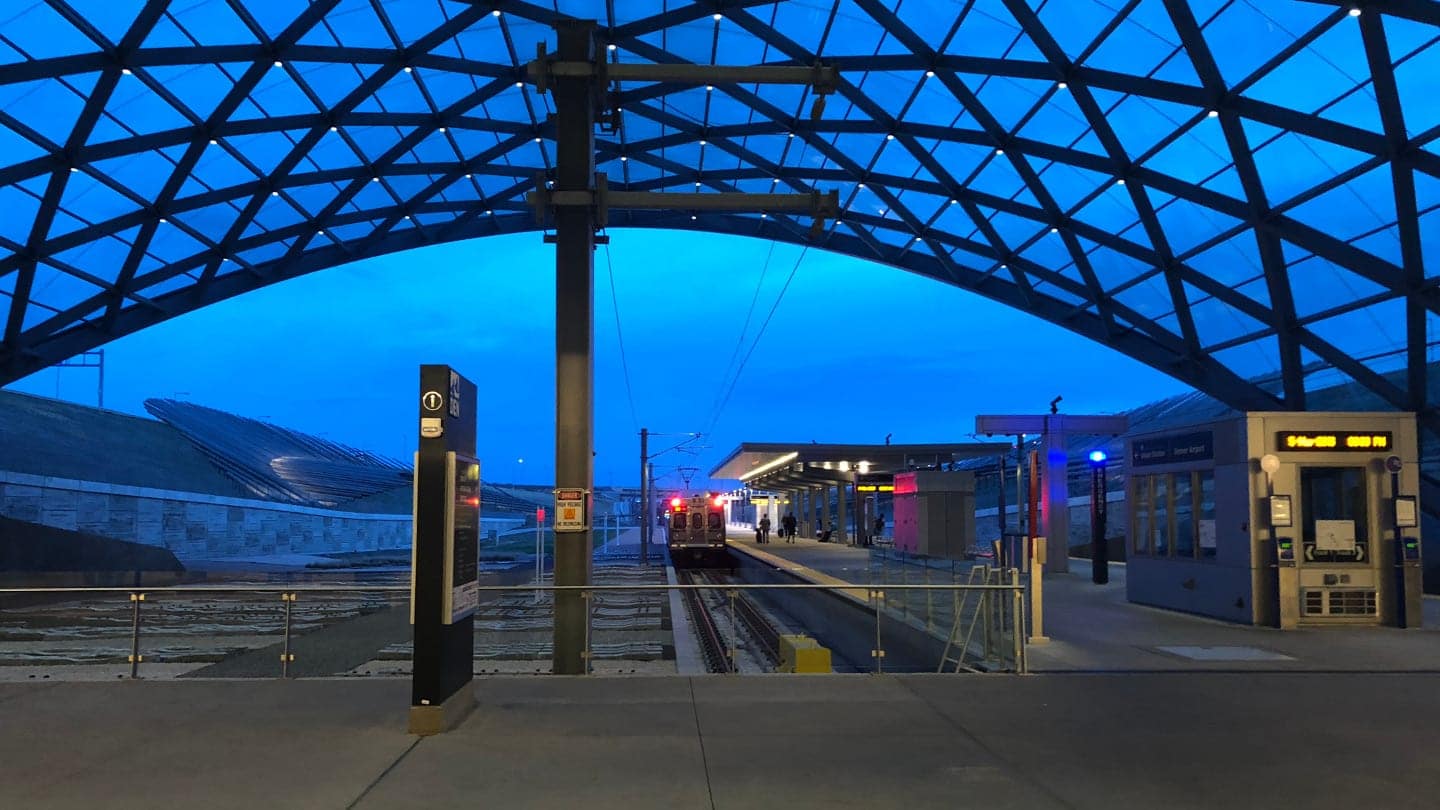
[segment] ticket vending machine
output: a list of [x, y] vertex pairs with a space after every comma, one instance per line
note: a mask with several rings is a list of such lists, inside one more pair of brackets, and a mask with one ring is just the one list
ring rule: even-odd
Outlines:
[[1255, 526], [1264, 527], [1269, 542], [1257, 542], [1257, 561], [1268, 558], [1267, 573], [1256, 578], [1257, 622], [1287, 628], [1305, 625], [1360, 625], [1419, 626], [1421, 574], [1419, 552], [1415, 421], [1411, 414], [1248, 414], [1247, 442], [1254, 461]]

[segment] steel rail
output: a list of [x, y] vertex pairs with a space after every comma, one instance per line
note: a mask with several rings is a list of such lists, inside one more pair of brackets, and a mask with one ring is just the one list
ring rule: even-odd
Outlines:
[[[698, 589], [692, 587], [684, 591], [684, 601], [698, 640], [708, 670], [712, 672], [725, 673], [736, 671], [736, 662], [732, 661], [727, 653], [727, 648], [711, 613]], [[678, 578], [685, 580], [687, 586], [694, 577], [690, 572], [677, 572]]]
[[[748, 596], [738, 594], [735, 603], [735, 615], [759, 646], [761, 652], [777, 665], [780, 663], [779, 632]], [[718, 587], [732, 587], [729, 583], [721, 582], [719, 576], [713, 572], [703, 570], [699, 577], [703, 582]]]

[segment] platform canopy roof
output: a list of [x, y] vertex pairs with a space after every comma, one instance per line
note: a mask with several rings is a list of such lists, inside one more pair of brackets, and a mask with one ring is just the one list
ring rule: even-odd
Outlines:
[[746, 443], [740, 445], [709, 472], [711, 480], [737, 480], [749, 487], [782, 487], [787, 484], [797, 486], [853, 480], [855, 474], [889, 476], [907, 470], [934, 468], [972, 458], [1003, 455], [1011, 446], [1003, 442], [888, 444]]
[[[24, 0], [0, 11], [0, 384], [194, 308], [299, 275], [392, 251], [537, 227], [522, 201], [536, 174], [554, 171], [552, 100], [524, 82], [523, 66], [560, 16], [594, 18], [618, 62], [837, 64], [844, 77], [820, 120], [811, 120], [809, 91], [780, 85], [620, 86], [621, 129], [599, 136], [597, 166], [616, 188], [695, 192], [837, 189], [845, 211], [817, 246], [903, 268], [1022, 309], [1129, 354], [1237, 408], [1304, 407], [1306, 392], [1355, 380], [1379, 407], [1413, 408], [1434, 428], [1424, 371], [1440, 320], [1440, 4], [1420, 0], [642, 0]], [[678, 211], [613, 213], [611, 225], [692, 229], [804, 242], [809, 223], [784, 215]]]

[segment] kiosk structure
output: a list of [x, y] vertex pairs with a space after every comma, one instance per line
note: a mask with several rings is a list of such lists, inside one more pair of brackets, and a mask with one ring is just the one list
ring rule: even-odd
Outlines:
[[1130, 601], [1260, 625], [1291, 628], [1301, 625], [1358, 625], [1421, 626], [1420, 542], [1417, 495], [1419, 484], [1416, 420], [1412, 413], [1251, 412], [1225, 420], [1127, 437], [1127, 503], [1129, 507], [1127, 594]]
[[480, 467], [476, 457], [476, 386], [446, 365], [422, 365], [420, 374], [419, 448], [415, 456], [413, 499], [411, 622], [413, 626], [412, 701], [409, 716], [409, 731], [416, 734], [434, 734], [453, 728], [475, 705], [468, 687], [473, 677], [473, 616], [478, 606], [478, 548], [480, 517]]

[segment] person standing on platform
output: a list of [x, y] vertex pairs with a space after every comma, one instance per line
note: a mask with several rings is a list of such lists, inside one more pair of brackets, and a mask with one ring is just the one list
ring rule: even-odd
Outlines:
[[759, 522], [759, 526], [758, 543], [767, 543], [771, 525], [771, 521], [767, 513]]
[[879, 513], [876, 518], [874, 525], [874, 530], [872, 538], [872, 544], [882, 536], [885, 526], [885, 519], [883, 513]]
[[793, 543], [796, 536], [796, 529], [797, 523], [796, 519], [792, 513], [787, 513], [782, 520], [783, 531], [787, 539], [787, 542]]

